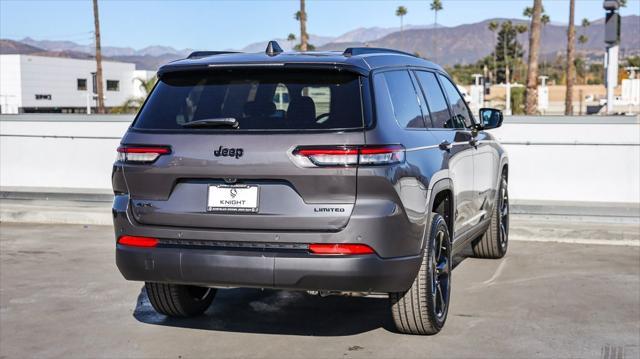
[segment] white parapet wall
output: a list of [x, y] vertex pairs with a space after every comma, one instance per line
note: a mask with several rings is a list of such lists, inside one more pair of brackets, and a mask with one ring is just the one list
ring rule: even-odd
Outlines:
[[517, 117], [506, 119], [503, 127], [490, 131], [504, 144], [509, 156], [509, 184], [511, 198], [522, 200], [640, 203], [640, 123], [638, 117], [542, 117]]
[[[640, 121], [637, 117], [507, 117], [502, 128], [490, 131], [504, 144], [510, 159], [510, 198], [517, 200], [640, 203]], [[6, 115], [0, 117], [0, 186], [5, 188], [78, 189], [105, 191], [110, 188], [111, 170], [119, 140], [132, 120], [132, 116], [40, 115]]]

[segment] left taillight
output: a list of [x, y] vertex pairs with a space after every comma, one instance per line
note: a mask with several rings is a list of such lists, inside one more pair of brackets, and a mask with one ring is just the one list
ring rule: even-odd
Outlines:
[[405, 156], [405, 148], [400, 145], [364, 145], [362, 146], [298, 146], [292, 153], [293, 157], [298, 164], [304, 167], [351, 166], [371, 166], [395, 164], [404, 162]]
[[127, 163], [151, 163], [157, 160], [162, 155], [170, 154], [171, 150], [169, 146], [134, 146], [125, 145], [118, 147], [117, 152], [118, 153], [117, 160]]
[[133, 236], [129, 236], [125, 235], [118, 238], [118, 244], [127, 246], [138, 247], [156, 247], [158, 244], [158, 239], [154, 238], [147, 237]]

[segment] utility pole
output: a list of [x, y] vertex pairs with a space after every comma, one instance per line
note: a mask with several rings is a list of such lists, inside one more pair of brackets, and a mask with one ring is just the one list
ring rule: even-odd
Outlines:
[[574, 115], [573, 106], [573, 88], [575, 80], [575, 63], [574, 65], [575, 56], [575, 0], [570, 0], [570, 5], [569, 20], [567, 36], [568, 40], [567, 47], [566, 85], [565, 104], [565, 115], [570, 116]]
[[614, 112], [613, 104], [614, 100], [614, 90], [618, 83], [618, 59], [620, 36], [620, 17], [617, 11], [619, 9], [620, 5], [619, 1], [606, 0], [608, 1], [604, 1], [603, 8], [607, 11], [605, 23], [605, 42], [607, 45], [605, 58], [606, 78], [607, 100], [607, 114], [613, 114]]
[[94, 23], [95, 31], [95, 42], [96, 72], [96, 79], [97, 99], [97, 113], [101, 114], [105, 113], [104, 101], [103, 84], [102, 60], [101, 49], [100, 30], [99, 19], [98, 4], [98, 0], [93, 0]]

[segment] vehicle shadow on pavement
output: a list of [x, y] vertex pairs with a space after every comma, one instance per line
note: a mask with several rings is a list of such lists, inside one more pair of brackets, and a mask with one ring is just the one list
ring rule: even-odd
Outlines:
[[314, 336], [342, 336], [363, 333], [382, 327], [390, 331], [394, 331], [387, 298], [355, 297], [334, 296], [322, 297], [301, 292], [239, 288], [219, 290], [211, 306], [202, 316], [193, 318], [170, 318], [155, 312], [147, 297], [146, 290], [142, 287], [133, 316], [139, 321], [147, 324], [217, 331]]
[[[141, 323], [182, 328], [188, 328], [215, 331], [312, 336], [343, 336], [359, 334], [381, 328], [395, 334], [396, 330], [390, 312], [388, 298], [333, 296], [322, 297], [298, 291], [266, 290], [243, 288], [219, 289], [211, 307], [201, 316], [193, 318], [172, 318], [156, 313], [147, 297], [146, 289], [142, 286], [133, 315]], [[465, 257], [461, 256], [454, 259], [454, 266], [460, 264]]]

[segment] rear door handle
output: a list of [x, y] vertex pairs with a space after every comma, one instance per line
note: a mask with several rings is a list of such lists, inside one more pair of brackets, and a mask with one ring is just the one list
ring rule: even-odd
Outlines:
[[445, 140], [439, 144], [439, 148], [442, 150], [446, 151], [450, 151], [452, 147], [452, 144], [449, 142]]

